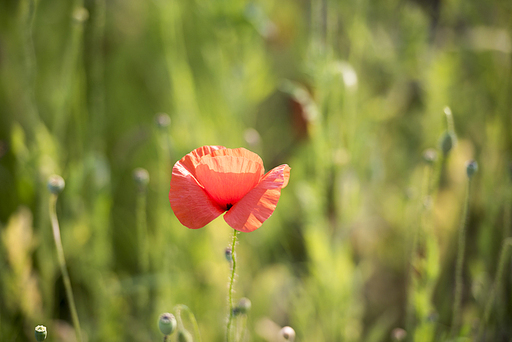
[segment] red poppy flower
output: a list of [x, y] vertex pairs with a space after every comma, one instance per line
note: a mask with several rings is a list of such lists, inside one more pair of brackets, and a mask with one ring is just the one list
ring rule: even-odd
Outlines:
[[243, 148], [229, 149], [222, 146], [203, 146], [189, 153], [173, 166], [169, 196], [171, 207], [179, 221], [188, 228], [195, 229], [201, 228], [226, 211], [224, 219], [233, 228], [242, 232], [250, 232], [260, 227], [264, 221], [270, 217], [275, 210], [281, 191], [288, 183], [291, 168], [285, 164], [279, 166], [264, 174], [264, 167], [261, 159], [258, 155]]

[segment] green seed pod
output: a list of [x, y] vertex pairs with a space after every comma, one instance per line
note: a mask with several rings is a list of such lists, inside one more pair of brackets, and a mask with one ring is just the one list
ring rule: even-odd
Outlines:
[[133, 177], [135, 181], [142, 189], [146, 187], [149, 182], [149, 175], [148, 171], [142, 168], [136, 168], [133, 172]]
[[180, 329], [182, 330], [178, 330], [178, 342], [193, 342], [193, 338], [191, 334], [191, 333], [184, 329]]
[[452, 150], [456, 143], [456, 137], [453, 131], [446, 131], [442, 136], [440, 140], [440, 144], [441, 152], [442, 150], [444, 156], [447, 156], [451, 150]]
[[42, 325], [39, 325], [35, 327], [35, 337], [36, 341], [43, 341], [46, 339], [47, 335], [47, 329], [46, 327]]
[[61, 176], [57, 175], [52, 175], [48, 180], [47, 186], [49, 191], [54, 194], [58, 194], [62, 192], [65, 186], [65, 182], [63, 178]]
[[288, 326], [284, 326], [280, 331], [280, 336], [282, 336], [286, 341], [290, 341], [293, 342], [295, 339], [295, 333], [294, 329]]
[[466, 170], [468, 178], [471, 178], [478, 170], [478, 165], [476, 161], [472, 160], [471, 160], [467, 162], [466, 166]]
[[173, 314], [167, 313], [163, 313], [159, 318], [158, 325], [161, 332], [165, 335], [171, 335], [175, 330], [177, 326], [177, 322]]

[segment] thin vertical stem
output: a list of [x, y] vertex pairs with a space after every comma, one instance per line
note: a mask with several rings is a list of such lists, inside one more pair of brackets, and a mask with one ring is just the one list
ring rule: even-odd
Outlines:
[[178, 330], [183, 330], [184, 328], [184, 324], [183, 326], [181, 315], [181, 311], [183, 310], [187, 311], [188, 316], [193, 325], [195, 337], [196, 337], [198, 342], [201, 342], [201, 335], [200, 333], [198, 324], [194, 314], [193, 313], [186, 305], [180, 304], [175, 307], [178, 325]]
[[141, 274], [142, 272], [144, 274], [148, 272], [149, 265], [148, 246], [148, 239], [146, 215], [146, 201], [147, 203], [146, 189], [141, 187], [138, 192], [137, 197], [136, 221], [137, 223], [137, 231], [139, 242], [140, 250], [139, 250]]
[[419, 223], [415, 222], [413, 229], [413, 235], [411, 239], [411, 248], [409, 257], [409, 261], [407, 285], [407, 296], [406, 319], [406, 327], [409, 341], [414, 341], [415, 319], [414, 297], [418, 289], [417, 278], [414, 273], [414, 265], [418, 257], [418, 250], [420, 246], [420, 236], [424, 233], [425, 217], [429, 209], [426, 205], [425, 201], [429, 200], [430, 196], [430, 186], [432, 175], [432, 165], [425, 165], [422, 188], [419, 206]]
[[78, 317], [73, 294], [71, 286], [70, 278], [68, 273], [63, 250], [61, 238], [59, 225], [56, 213], [56, 209], [57, 195], [52, 193], [50, 197], [49, 206], [50, 216], [54, 239], [56, 246], [58, 260], [61, 271], [63, 278], [67, 298], [69, 305], [73, 323], [77, 339], [78, 342], [82, 342], [81, 331]]
[[458, 250], [456, 262], [455, 279], [455, 286], [454, 301], [452, 317], [452, 323], [450, 332], [450, 336], [454, 338], [460, 322], [460, 314], [463, 286], [463, 281], [462, 277], [465, 248], [466, 233], [467, 219], [469, 211], [469, 206], [471, 178], [468, 177], [466, 194], [462, 219], [459, 229]]
[[232, 326], [233, 312], [233, 287], [236, 269], [236, 255], [235, 250], [238, 232], [237, 230], [232, 230], [234, 231], [231, 249], [232, 251], [231, 255], [232, 257], [232, 269], [229, 286], [229, 293], [228, 298], [229, 302], [229, 306], [228, 321], [226, 331], [226, 342], [230, 341], [229, 340], [231, 327]]
[[479, 336], [478, 340], [482, 340], [484, 329], [487, 324], [494, 302], [496, 295], [497, 289], [500, 287], [503, 276], [503, 273], [506, 265], [509, 249], [512, 245], [512, 238], [510, 237], [503, 242], [501, 249], [498, 267], [494, 282], [487, 302], [485, 307], [483, 319], [481, 320], [478, 335]]

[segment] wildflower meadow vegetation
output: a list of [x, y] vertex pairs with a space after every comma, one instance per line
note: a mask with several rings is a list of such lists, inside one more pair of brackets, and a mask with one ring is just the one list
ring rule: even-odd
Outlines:
[[387, 1], [339, 0], [150, 0], [4, 0], [0, 2], [0, 341], [7, 341], [134, 341], [268, 341], [325, 342], [381, 341], [511, 341], [512, 335], [512, 2], [508, 0], [391, 0]]

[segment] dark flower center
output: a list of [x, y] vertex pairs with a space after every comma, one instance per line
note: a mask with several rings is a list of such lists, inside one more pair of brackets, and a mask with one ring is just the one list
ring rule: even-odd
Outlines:
[[226, 210], [229, 211], [233, 205], [234, 204], [228, 203], [226, 206]]

